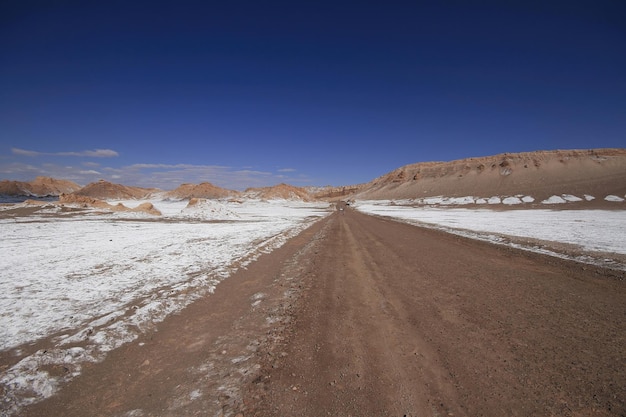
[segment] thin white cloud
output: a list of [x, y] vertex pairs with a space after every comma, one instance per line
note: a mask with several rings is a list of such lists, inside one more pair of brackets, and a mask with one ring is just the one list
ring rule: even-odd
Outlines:
[[211, 165], [210, 166], [204, 165], [182, 164], [151, 164], [142, 163], [138, 164], [134, 164], [127, 167], [127, 168], [132, 169], [204, 169], [208, 168], [217, 169], [225, 169], [229, 168], [225, 166]]
[[17, 148], [12, 148], [11, 150], [13, 154], [24, 156], [34, 157], [42, 155], [42, 153], [34, 151], [25, 150]]
[[85, 157], [106, 158], [119, 156], [119, 152], [109, 149], [101, 149], [87, 150], [76, 152], [41, 152], [16, 148], [12, 148], [12, 153], [18, 155], [31, 157], [46, 156], [62, 156]]
[[281, 169], [278, 169], [277, 172], [296, 172], [297, 170], [293, 168], [285, 168]]
[[119, 156], [119, 153], [113, 150], [107, 149], [97, 149], [93, 150], [89, 150], [76, 153], [72, 152], [73, 153], [68, 153], [68, 156], [83, 156], [103, 158], [115, 157]]

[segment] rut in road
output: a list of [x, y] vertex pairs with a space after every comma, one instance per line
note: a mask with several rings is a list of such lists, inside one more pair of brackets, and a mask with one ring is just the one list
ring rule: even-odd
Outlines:
[[249, 414], [262, 415], [348, 416], [545, 415], [624, 415], [626, 394], [624, 321], [626, 296], [623, 283], [606, 271], [484, 243], [346, 210], [329, 218], [324, 243], [310, 263], [309, 288], [305, 290], [280, 359], [267, 364], [263, 383], [250, 388]]

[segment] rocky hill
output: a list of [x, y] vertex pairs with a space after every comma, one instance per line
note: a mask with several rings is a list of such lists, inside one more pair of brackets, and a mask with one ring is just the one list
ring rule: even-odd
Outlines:
[[71, 181], [55, 179], [48, 177], [38, 176], [34, 180], [27, 182], [6, 180], [0, 181], [0, 195], [18, 196], [39, 197], [54, 196], [58, 196], [64, 193], [72, 193], [82, 188], [77, 184]]
[[112, 183], [104, 180], [100, 180], [89, 184], [79, 190], [74, 192], [75, 195], [89, 197], [102, 200], [113, 200], [136, 199], [140, 199], [148, 197], [153, 193], [159, 191], [158, 189], [149, 189]]
[[601, 196], [611, 195], [624, 196], [626, 192], [626, 149], [596, 149], [592, 150], [543, 151], [512, 154], [508, 153], [491, 156], [465, 159], [446, 162], [423, 162], [404, 166], [371, 181], [355, 194], [356, 199], [410, 199], [434, 196], [447, 196], [454, 197], [471, 196], [484, 197], [508, 195], [530, 195], [537, 199], [545, 199], [551, 196], [563, 194]]
[[216, 199], [236, 196], [240, 193], [236, 191], [230, 190], [216, 186], [208, 182], [204, 182], [200, 184], [183, 184], [175, 189], [165, 193], [166, 198], [183, 199], [201, 198], [204, 199]]
[[280, 199], [292, 200], [311, 201], [313, 200], [313, 198], [306, 189], [282, 183], [277, 185], [269, 187], [253, 188], [249, 188], [244, 191], [243, 196], [249, 198], [261, 199], [265, 200]]

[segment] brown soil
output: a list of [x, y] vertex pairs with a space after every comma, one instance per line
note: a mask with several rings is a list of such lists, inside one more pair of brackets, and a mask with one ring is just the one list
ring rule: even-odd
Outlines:
[[206, 416], [503, 416], [626, 416], [626, 334], [624, 273], [509, 249], [354, 212], [348, 209], [320, 221], [285, 245], [220, 283], [214, 295], [198, 302], [158, 326], [158, 330], [111, 353], [103, 363], [89, 366], [56, 396], [22, 410], [24, 416]]

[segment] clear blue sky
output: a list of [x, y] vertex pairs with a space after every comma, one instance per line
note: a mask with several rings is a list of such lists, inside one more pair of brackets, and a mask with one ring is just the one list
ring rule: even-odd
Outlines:
[[179, 183], [208, 181], [234, 189], [285, 182], [297, 185], [343, 185], [365, 182], [405, 164], [531, 150], [607, 147], [626, 147], [626, 3], [622, 1], [433, 1], [429, 2], [301, 1], [49, 1], [7, 0], [0, 2], [0, 179], [29, 180], [40, 174], [69, 179], [84, 184], [102, 178], [131, 185], [175, 188]]

